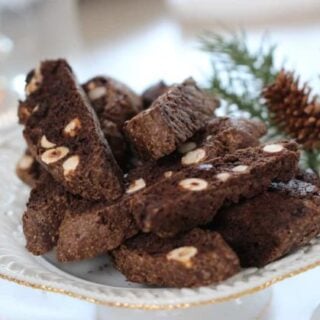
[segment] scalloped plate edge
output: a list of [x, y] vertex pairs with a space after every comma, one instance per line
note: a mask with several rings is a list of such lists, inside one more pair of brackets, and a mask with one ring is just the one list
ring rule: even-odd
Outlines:
[[290, 278], [317, 267], [320, 266], [320, 260], [319, 260], [308, 265], [278, 276], [264, 282], [257, 286], [240, 291], [236, 293], [230, 294], [222, 297], [188, 303], [172, 304], [133, 304], [120, 302], [116, 302], [98, 299], [92, 297], [77, 293], [71, 290], [67, 290], [45, 285], [16, 278], [13, 276], [0, 273], [0, 278], [6, 280], [16, 283], [16, 284], [53, 293], [57, 293], [61, 294], [95, 304], [104, 305], [110, 307], [145, 310], [167, 310], [182, 309], [206, 305], [226, 302], [259, 292], [279, 282]]

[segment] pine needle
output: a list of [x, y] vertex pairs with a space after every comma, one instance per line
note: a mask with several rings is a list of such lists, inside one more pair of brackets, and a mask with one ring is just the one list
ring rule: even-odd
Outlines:
[[[286, 137], [285, 133], [273, 123], [269, 116], [268, 108], [264, 103], [261, 95], [262, 89], [273, 82], [280, 71], [275, 65], [275, 54], [277, 46], [270, 43], [266, 37], [262, 37], [259, 47], [255, 50], [249, 50], [245, 32], [235, 33], [231, 33], [224, 35], [212, 32], [206, 32], [200, 39], [201, 49], [210, 55], [212, 69], [209, 83], [208, 90], [220, 98], [226, 114], [230, 116], [243, 116], [260, 119], [268, 126], [268, 133], [264, 140], [280, 139]], [[320, 168], [320, 160], [319, 151], [302, 151], [302, 165], [319, 172]]]

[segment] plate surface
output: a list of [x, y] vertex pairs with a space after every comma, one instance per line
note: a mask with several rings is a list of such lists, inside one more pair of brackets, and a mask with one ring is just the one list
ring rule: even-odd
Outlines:
[[103, 256], [92, 260], [78, 263], [61, 264], [56, 261], [53, 252], [43, 257], [35, 257], [26, 250], [24, 237], [22, 232], [21, 217], [28, 197], [29, 189], [19, 181], [14, 172], [16, 163], [24, 148], [21, 130], [12, 120], [14, 116], [7, 116], [7, 120], [0, 122], [0, 175], [1, 179], [0, 188], [0, 277], [25, 285], [53, 292], [57, 292], [96, 303], [120, 307], [147, 309], [173, 309], [226, 301], [259, 291], [279, 281], [320, 265], [320, 238], [314, 239], [311, 244], [304, 247], [288, 256], [261, 269], [252, 268], [244, 269], [240, 273], [224, 282], [214, 286], [203, 287], [195, 289], [181, 289], [153, 288], [134, 284], [126, 281], [123, 276], [116, 271], [107, 257]]

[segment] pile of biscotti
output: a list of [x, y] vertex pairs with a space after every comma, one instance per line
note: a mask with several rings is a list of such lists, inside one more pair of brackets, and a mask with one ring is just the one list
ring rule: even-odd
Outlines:
[[108, 253], [112, 256], [115, 266], [131, 281], [153, 285], [176, 287], [192, 287], [217, 283], [237, 273], [241, 267], [263, 266], [307, 243], [320, 232], [320, 204], [319, 181], [316, 175], [298, 169], [299, 155], [295, 141], [284, 141], [261, 144], [259, 140], [267, 131], [263, 123], [253, 120], [216, 117], [214, 113], [219, 104], [217, 99], [200, 89], [191, 78], [180, 84], [168, 86], [161, 82], [145, 91], [142, 96], [138, 96], [125, 85], [111, 78], [98, 76], [79, 86], [71, 68], [64, 59], [43, 62], [26, 76], [26, 99], [19, 102], [19, 121], [24, 127], [23, 133], [28, 148], [17, 165], [17, 175], [32, 188], [23, 219], [23, 227], [28, 251], [41, 256], [55, 247], [58, 261], [65, 262], [86, 259]]

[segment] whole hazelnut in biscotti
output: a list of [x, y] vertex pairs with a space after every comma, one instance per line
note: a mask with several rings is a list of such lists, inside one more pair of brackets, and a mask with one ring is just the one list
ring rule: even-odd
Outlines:
[[42, 162], [48, 165], [52, 164], [60, 160], [66, 156], [69, 152], [69, 149], [66, 147], [60, 146], [62, 147], [59, 147], [51, 149], [48, 150], [43, 153], [42, 154], [40, 158]]
[[167, 259], [170, 260], [176, 261], [182, 264], [187, 268], [191, 268], [192, 266], [192, 258], [196, 255], [198, 251], [197, 248], [190, 246], [183, 246], [185, 247], [180, 247], [175, 249], [171, 251], [167, 254]]

